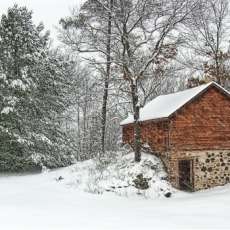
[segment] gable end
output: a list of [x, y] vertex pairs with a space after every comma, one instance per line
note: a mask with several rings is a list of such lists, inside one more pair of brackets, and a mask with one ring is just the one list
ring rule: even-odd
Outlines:
[[186, 106], [192, 103], [201, 97], [208, 91], [212, 88], [214, 87], [214, 88], [218, 90], [219, 94], [220, 93], [229, 99], [230, 99], [230, 92], [229, 92], [219, 85], [213, 82], [212, 84], [211, 84], [199, 93], [192, 98], [171, 114], [170, 114], [168, 118], [170, 119], [178, 112]]

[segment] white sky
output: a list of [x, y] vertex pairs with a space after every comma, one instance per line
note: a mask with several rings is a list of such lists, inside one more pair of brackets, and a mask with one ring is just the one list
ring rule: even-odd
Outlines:
[[56, 31], [55, 26], [58, 26], [59, 19], [66, 16], [70, 15], [70, 9], [75, 6], [79, 6], [84, 0], [0, 0], [0, 15], [1, 15], [7, 11], [8, 7], [12, 7], [14, 3], [16, 3], [20, 6], [27, 6], [29, 10], [31, 10], [34, 12], [33, 17], [35, 24], [37, 24], [42, 21], [44, 23], [45, 27], [46, 30], [50, 30], [51, 34], [51, 37], [55, 42], [56, 38]]

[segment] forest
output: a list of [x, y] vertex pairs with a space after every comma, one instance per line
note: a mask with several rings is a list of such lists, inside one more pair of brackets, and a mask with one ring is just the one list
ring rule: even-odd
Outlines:
[[5, 230], [159, 230], [230, 229], [230, 59], [230, 0], [47, 0], [0, 0], [0, 229]]
[[33, 12], [25, 7], [17, 5], [10, 7], [6, 13], [1, 15], [0, 26], [0, 172], [11, 172], [39, 171], [45, 168], [54, 168], [66, 166], [75, 162], [95, 158], [102, 159], [123, 148], [122, 141], [120, 122], [130, 114], [134, 116], [135, 137], [133, 148], [135, 161], [141, 161], [141, 149], [139, 117], [141, 108], [148, 102], [157, 96], [196, 86], [213, 80], [227, 89], [230, 89], [229, 8], [228, 0], [86, 0], [80, 7], [71, 9], [69, 16], [60, 18], [58, 29], [58, 45], [54, 47], [43, 23], [36, 25], [33, 20]]

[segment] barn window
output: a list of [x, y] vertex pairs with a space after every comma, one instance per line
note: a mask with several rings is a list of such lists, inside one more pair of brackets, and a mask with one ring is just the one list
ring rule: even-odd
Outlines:
[[169, 122], [168, 121], [164, 121], [163, 123], [162, 121], [162, 127], [164, 131], [168, 131], [169, 129]]
[[169, 151], [169, 139], [166, 135], [164, 138], [164, 144], [166, 152], [168, 149]]
[[162, 123], [160, 122], [158, 122], [156, 127], [158, 128], [156, 129], [161, 129], [162, 125]]

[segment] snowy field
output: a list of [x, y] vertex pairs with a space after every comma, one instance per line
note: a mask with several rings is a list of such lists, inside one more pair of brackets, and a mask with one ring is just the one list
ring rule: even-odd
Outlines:
[[189, 193], [175, 192], [171, 198], [166, 198], [162, 196], [156, 198], [148, 199], [142, 196], [135, 196], [125, 197], [109, 192], [97, 195], [85, 192], [81, 189], [71, 185], [64, 179], [60, 181], [56, 180], [60, 175], [67, 178], [76, 166], [72, 166], [67, 168], [35, 175], [5, 176], [0, 176], [0, 229], [3, 230], [104, 230], [126, 230], [130, 229], [135, 230], [184, 229], [230, 229], [230, 185], [196, 193]]

